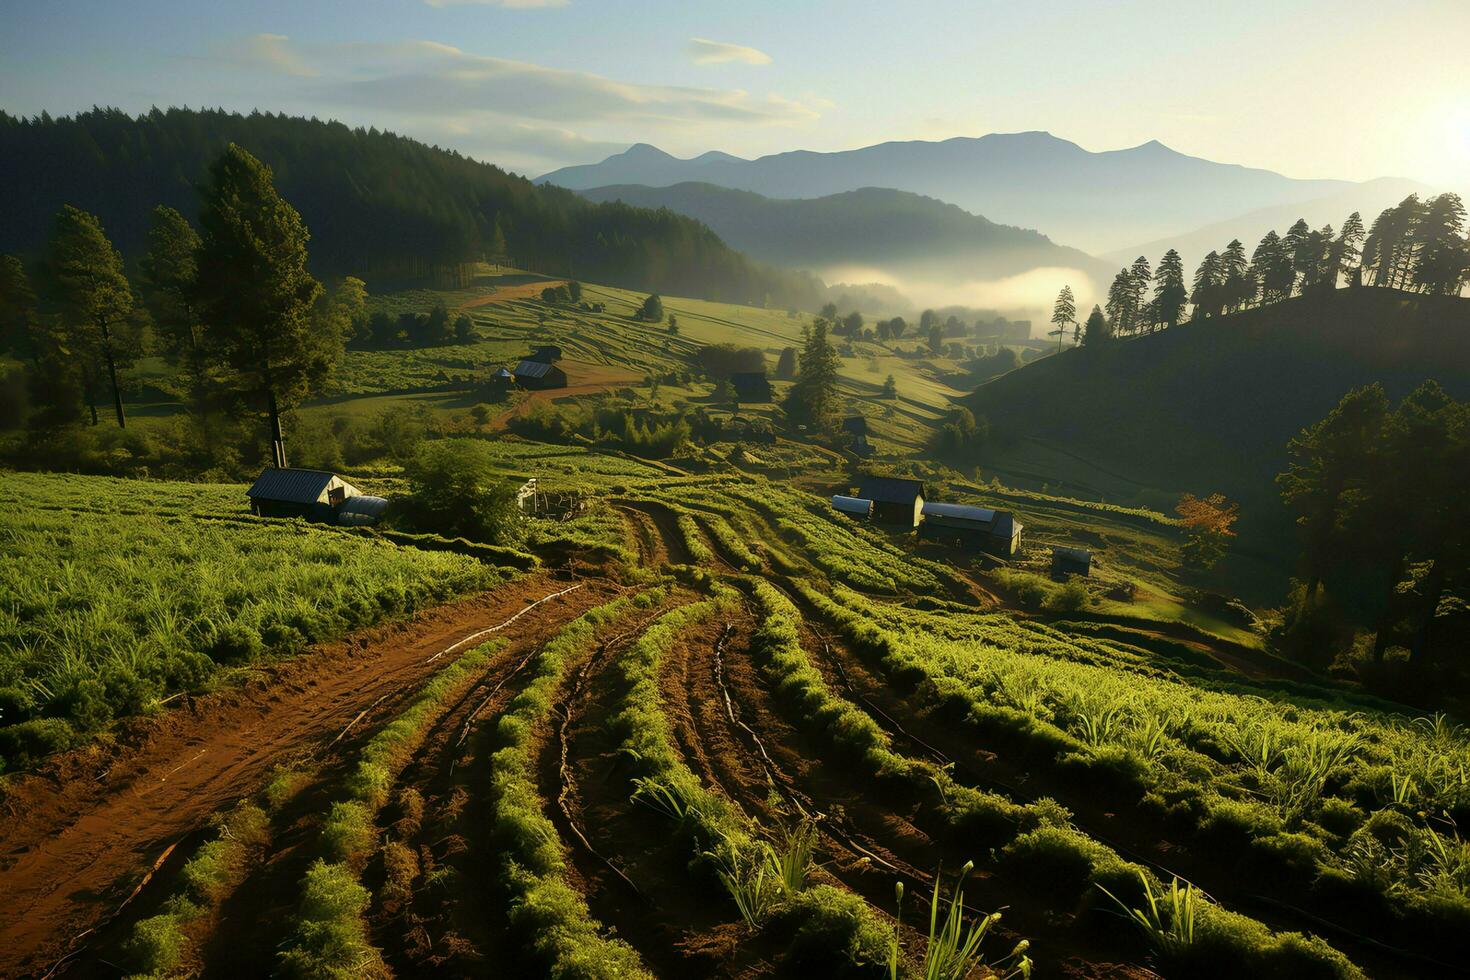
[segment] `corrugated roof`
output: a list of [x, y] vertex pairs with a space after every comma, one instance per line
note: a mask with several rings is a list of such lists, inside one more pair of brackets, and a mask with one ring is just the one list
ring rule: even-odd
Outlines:
[[522, 360], [515, 369], [514, 373], [516, 377], [545, 378], [554, 368], [550, 363], [530, 360]]
[[871, 477], [864, 480], [861, 484], [859, 493], [861, 497], [884, 503], [911, 503], [922, 494], [923, 485], [921, 481], [899, 478]]
[[295, 503], [307, 504], [316, 503], [335, 476], [332, 472], [304, 469], [267, 467], [247, 492], [247, 497]]
[[1070, 559], [1083, 562], [1090, 562], [1091, 554], [1088, 550], [1079, 548], [1065, 547], [1058, 546], [1052, 549], [1054, 558], [1058, 557]]
[[834, 495], [831, 499], [832, 506], [837, 510], [844, 513], [870, 514], [874, 503], [868, 499], [858, 498], [841, 495]]
[[938, 502], [927, 502], [923, 505], [922, 512], [924, 517], [941, 517], [971, 521], [988, 525], [995, 520], [997, 514], [995, 510], [966, 505]]
[[497, 378], [508, 379], [512, 377], [512, 373], [506, 368], [502, 366], [493, 374]]

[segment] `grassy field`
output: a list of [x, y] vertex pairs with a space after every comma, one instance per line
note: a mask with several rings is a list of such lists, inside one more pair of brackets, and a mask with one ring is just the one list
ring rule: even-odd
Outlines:
[[174, 692], [206, 688], [220, 672], [270, 656], [299, 652], [312, 643], [506, 580], [511, 573], [459, 555], [401, 547], [313, 525], [253, 518], [245, 507], [244, 486], [172, 483], [8, 472], [0, 482], [0, 630], [0, 687], [4, 694], [0, 732], [10, 769], [105, 726], [115, 717], [149, 711]]

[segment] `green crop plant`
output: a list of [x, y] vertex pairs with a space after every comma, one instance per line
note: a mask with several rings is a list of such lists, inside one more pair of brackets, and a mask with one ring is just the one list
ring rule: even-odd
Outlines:
[[[923, 980], [962, 980], [983, 966], [998, 980], [1030, 977], [1033, 962], [1027, 955], [1030, 943], [1023, 939], [1002, 959], [989, 963], [985, 961], [982, 946], [993, 928], [1001, 919], [1001, 913], [995, 912], [967, 919], [963, 891], [964, 881], [974, 869], [974, 862], [966, 862], [956, 879], [946, 905], [942, 868], [935, 874], [933, 892], [930, 898], [928, 929], [922, 956], [917, 956]], [[890, 980], [899, 980], [901, 959], [897, 929], [895, 929], [888, 963]], [[903, 883], [895, 885], [897, 907], [896, 919], [902, 923]]]
[[1133, 907], [1099, 884], [1099, 888], [1140, 931], [1151, 948], [1167, 959], [1176, 959], [1195, 943], [1200, 908], [1210, 900], [1190, 882], [1182, 882], [1176, 876], [1166, 888], [1157, 885], [1147, 876], [1140, 872], [1138, 876], [1144, 899], [1142, 907]]

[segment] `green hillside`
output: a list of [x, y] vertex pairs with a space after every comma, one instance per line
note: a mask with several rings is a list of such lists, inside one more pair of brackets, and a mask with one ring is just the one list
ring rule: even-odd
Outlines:
[[0, 252], [32, 254], [41, 248], [56, 212], [67, 203], [98, 215], [113, 242], [129, 258], [141, 253], [152, 208], [164, 203], [192, 218], [200, 207], [197, 191], [209, 165], [233, 141], [273, 168], [278, 189], [301, 213], [311, 233], [312, 266], [320, 276], [355, 274], [375, 286], [412, 281], [460, 282], [464, 264], [486, 258], [549, 272], [570, 273], [634, 288], [679, 290], [716, 298], [815, 307], [821, 285], [807, 278], [762, 267], [733, 251], [704, 225], [679, 215], [613, 204], [593, 205], [567, 190], [532, 185], [528, 180], [461, 155], [377, 129], [354, 129], [340, 123], [265, 113], [240, 114], [175, 108], [132, 117], [118, 110], [97, 109], [71, 117], [21, 119], [0, 111]]
[[706, 223], [733, 247], [764, 261], [813, 269], [849, 265], [875, 266], [886, 271], [960, 277], [965, 279], [1010, 277], [1040, 267], [1076, 268], [1102, 279], [1115, 269], [1079, 250], [1056, 244], [1040, 232], [999, 224], [934, 198], [876, 186], [812, 199], [777, 199], [705, 183], [689, 182], [666, 187], [616, 185], [580, 191], [585, 198], [598, 202], [619, 201], [638, 207], [666, 208]]
[[1296, 299], [1093, 349], [1081, 348], [1041, 360], [981, 386], [963, 402], [990, 420], [995, 441], [986, 469], [1114, 499], [1146, 497], [1150, 489], [1168, 492], [1221, 490], [1250, 504], [1275, 501], [1271, 477], [1284, 466], [1284, 445], [1305, 426], [1323, 417], [1350, 388], [1381, 381], [1391, 398], [1401, 397], [1422, 381], [1436, 378], [1455, 398], [1470, 396], [1470, 300], [1364, 288]]

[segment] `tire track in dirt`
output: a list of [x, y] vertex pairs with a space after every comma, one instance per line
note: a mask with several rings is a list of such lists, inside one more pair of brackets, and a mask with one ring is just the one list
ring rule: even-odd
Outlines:
[[651, 526], [656, 537], [655, 552], [664, 561], [674, 564], [693, 564], [693, 558], [690, 554], [678, 525], [677, 515], [666, 506], [648, 501], [619, 500], [614, 503], [622, 511], [640, 515], [646, 526]]
[[[470, 634], [513, 617], [531, 602], [570, 585], [543, 573], [518, 580], [479, 596], [432, 609], [405, 622], [357, 632], [344, 640], [268, 666], [244, 685], [194, 699], [160, 716], [130, 724], [111, 746], [96, 745], [56, 758], [38, 773], [15, 780], [6, 788], [6, 815], [0, 821], [0, 892], [8, 897], [7, 915], [0, 922], [0, 976], [20, 976], [45, 970], [113, 912], [163, 849], [204, 824], [211, 815], [258, 789], [274, 764], [315, 754], [327, 759], [344, 753], [395, 711], [438, 668], [433, 656]], [[604, 588], [582, 588], [536, 608], [516, 623], [515, 630], [530, 633], [596, 604]], [[334, 735], [341, 739], [324, 752]]]

